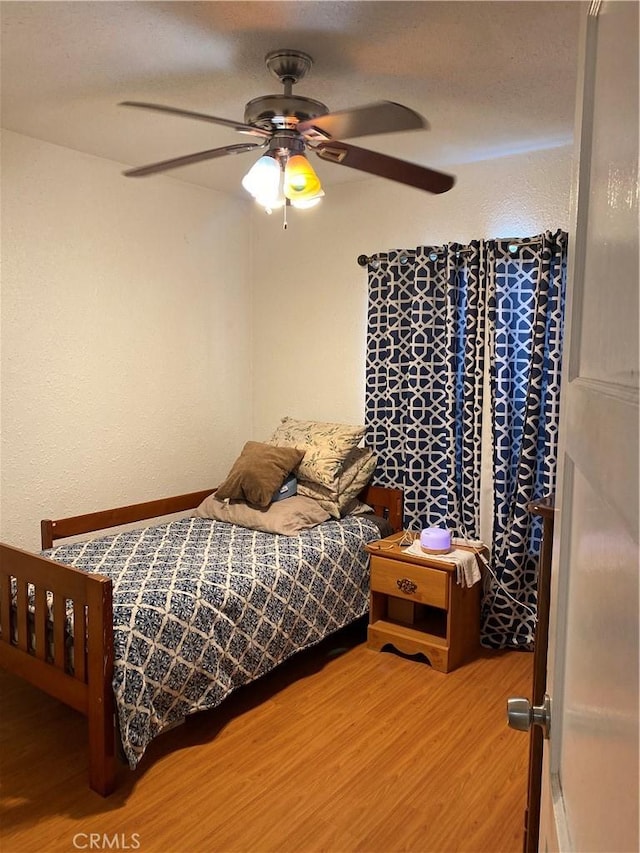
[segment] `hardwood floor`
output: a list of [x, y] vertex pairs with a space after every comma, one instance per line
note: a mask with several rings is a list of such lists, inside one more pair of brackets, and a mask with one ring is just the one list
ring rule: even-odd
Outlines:
[[106, 800], [87, 789], [86, 722], [82, 716], [7, 674], [0, 673], [1, 704], [2, 810], [0, 849], [5, 853], [59, 853], [77, 850], [139, 850], [143, 853], [316, 853], [364, 853], [472, 851], [479, 853], [519, 853], [522, 847], [529, 737], [507, 728], [505, 710], [507, 696], [531, 693], [532, 655], [522, 652], [482, 652], [480, 658], [449, 674], [438, 673], [424, 662], [365, 648], [365, 624], [360, 624], [298, 656], [267, 677], [231, 696], [219, 709], [194, 716], [153, 743], [136, 772], [120, 766], [117, 791]]

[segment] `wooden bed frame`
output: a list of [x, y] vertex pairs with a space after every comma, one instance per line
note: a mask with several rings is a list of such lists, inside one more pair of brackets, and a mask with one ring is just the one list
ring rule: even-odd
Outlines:
[[[0, 543], [0, 665], [88, 717], [89, 751], [89, 786], [103, 796], [109, 795], [115, 787], [115, 725], [112, 683], [114, 662], [113, 655], [112, 581], [98, 574], [90, 574], [40, 556]], [[215, 488], [202, 491], [58, 520], [42, 520], [41, 525], [42, 549], [51, 548], [56, 540], [195, 509]], [[370, 486], [359, 496], [380, 516], [388, 519], [394, 530], [402, 530], [402, 490]], [[74, 666], [71, 674], [65, 666], [67, 658], [65, 638], [67, 600], [72, 602], [74, 623]], [[12, 608], [12, 580], [16, 589], [16, 608]], [[35, 596], [29, 601], [28, 584], [35, 588]], [[47, 592], [51, 594], [54, 603], [50, 614]]]

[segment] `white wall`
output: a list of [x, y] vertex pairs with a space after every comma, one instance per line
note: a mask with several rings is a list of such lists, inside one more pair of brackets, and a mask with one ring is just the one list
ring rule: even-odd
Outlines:
[[212, 486], [224, 475], [251, 429], [250, 219], [246, 203], [165, 176], [141, 181], [122, 178], [118, 164], [9, 132], [2, 133], [2, 307], [0, 540], [28, 548], [39, 545], [39, 518], [75, 514]]
[[[457, 176], [457, 185], [447, 194], [435, 196], [376, 178], [329, 187], [320, 206], [307, 211], [290, 211], [288, 229], [283, 232], [279, 213], [269, 216], [253, 208], [254, 328], [253, 338], [254, 438], [259, 440], [270, 434], [282, 415], [358, 423], [363, 420], [367, 287], [367, 271], [356, 264], [356, 256], [394, 249], [482, 238], [533, 235], [547, 229], [568, 228], [572, 148], [568, 146], [464, 165], [451, 171]], [[320, 164], [325, 170], [339, 167]]]
[[312, 211], [291, 211], [289, 229], [283, 233], [279, 214], [268, 217], [241, 201], [164, 176], [142, 181], [124, 179], [117, 164], [9, 132], [3, 132], [1, 393], [0, 540], [28, 548], [38, 547], [38, 521], [208, 487], [223, 477], [247, 437], [266, 438], [283, 415], [361, 423], [363, 417], [366, 320], [366, 271], [356, 264], [358, 254], [475, 238], [534, 234], [547, 228], [567, 227], [571, 151], [558, 149], [467, 165], [455, 170], [459, 182], [449, 194], [433, 196], [385, 181], [369, 179], [329, 188], [322, 206]]

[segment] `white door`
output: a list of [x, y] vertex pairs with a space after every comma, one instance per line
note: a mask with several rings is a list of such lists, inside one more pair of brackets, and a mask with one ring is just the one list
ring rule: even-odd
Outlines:
[[638, 821], [638, 625], [639, 619], [638, 478], [638, 2], [591, 2], [583, 27], [582, 79], [578, 95], [579, 165], [576, 172], [570, 247], [568, 335], [565, 339], [565, 369], [561, 413], [560, 458], [554, 539], [547, 690], [551, 697], [551, 738], [545, 742], [539, 850], [630, 852], [639, 850]]

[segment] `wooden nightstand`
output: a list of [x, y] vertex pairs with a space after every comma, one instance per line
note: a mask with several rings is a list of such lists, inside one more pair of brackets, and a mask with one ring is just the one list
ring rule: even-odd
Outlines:
[[379, 651], [389, 643], [405, 655], [424, 654], [436, 670], [448, 672], [458, 667], [477, 652], [479, 644], [481, 582], [469, 588], [457, 584], [455, 564], [407, 554], [398, 544], [403, 534], [398, 533], [365, 546], [371, 555], [370, 574], [370, 609], [367, 647]]

